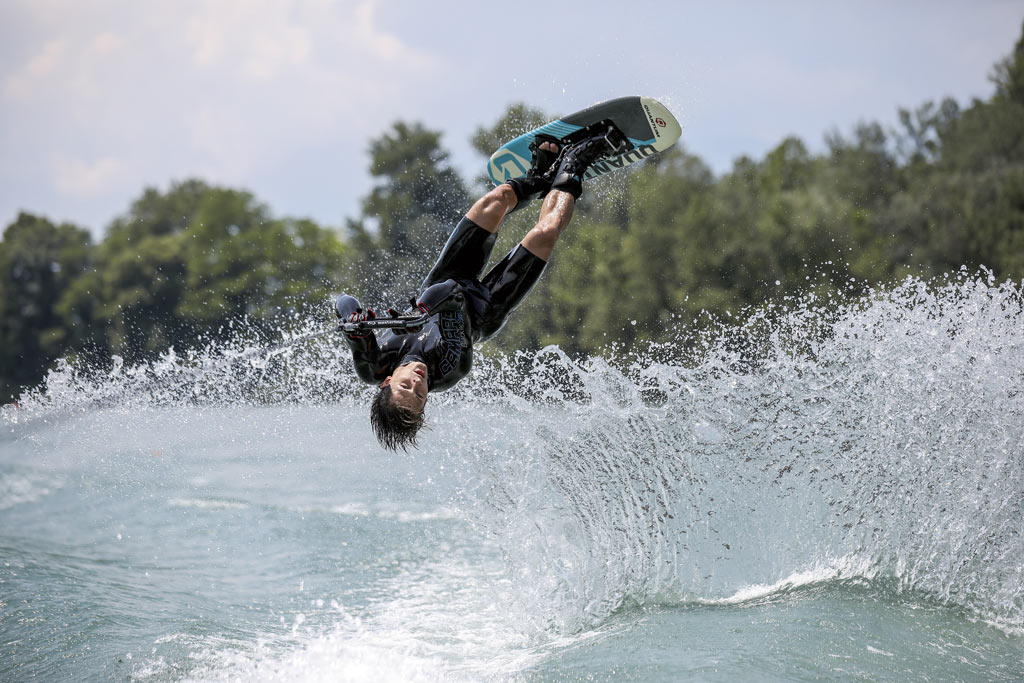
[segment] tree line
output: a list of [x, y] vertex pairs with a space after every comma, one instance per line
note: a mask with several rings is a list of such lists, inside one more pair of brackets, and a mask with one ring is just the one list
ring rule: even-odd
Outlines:
[[[1024, 279], [1024, 35], [993, 71], [994, 95], [962, 107], [951, 99], [899, 111], [899, 127], [888, 130], [878, 123], [862, 122], [849, 134], [828, 133], [825, 152], [813, 154], [799, 138], [786, 138], [759, 160], [743, 156], [720, 178], [682, 146], [590, 184], [544, 278], [494, 343], [498, 348], [521, 349], [556, 343], [572, 354], [598, 353], [608, 345], [665, 340], [673, 320], [721, 319], [780, 296], [890, 282], [912, 274], [927, 278], [962, 267], [988, 267], [999, 278]], [[132, 364], [153, 358], [172, 346], [179, 351], [231, 337], [237, 324], [272, 336], [281, 320], [323, 310], [332, 292], [349, 291], [369, 303], [402, 306], [428, 271], [451, 228], [488, 180], [463, 178], [450, 163], [439, 133], [418, 123], [398, 122], [369, 144], [370, 171], [375, 181], [358, 214], [338, 230], [306, 219], [277, 218], [249, 192], [189, 180], [173, 184], [165, 193], [149, 187], [95, 242], [87, 230], [23, 212], [6, 228], [0, 243], [0, 401], [13, 400], [23, 388], [37, 383], [58, 358], [74, 357], [102, 364], [116, 353]], [[484, 159], [503, 142], [553, 117], [518, 103], [492, 125], [478, 129], [471, 140]], [[514, 246], [536, 218], [535, 208], [513, 213], [502, 232], [495, 255]]]

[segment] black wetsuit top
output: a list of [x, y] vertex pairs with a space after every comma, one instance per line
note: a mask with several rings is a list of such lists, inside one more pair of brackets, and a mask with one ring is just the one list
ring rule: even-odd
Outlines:
[[468, 374], [472, 365], [472, 336], [467, 314], [464, 309], [445, 311], [431, 317], [418, 333], [396, 334], [389, 330], [383, 332], [378, 340], [373, 334], [363, 337], [349, 337], [348, 341], [353, 353], [353, 360], [357, 374], [364, 381], [375, 384], [379, 383], [392, 373], [395, 368], [414, 361], [423, 362], [427, 367], [428, 391], [442, 391], [452, 386]]
[[434, 266], [421, 286], [421, 292], [431, 285], [451, 280], [456, 283], [464, 301], [452, 310], [444, 310], [431, 317], [419, 332], [403, 334], [386, 331], [377, 339], [372, 332], [362, 337], [346, 336], [358, 376], [366, 382], [378, 384], [400, 366], [414, 360], [427, 364], [428, 391], [441, 391], [451, 387], [469, 373], [472, 365], [472, 342], [485, 340], [499, 331], [511, 311], [520, 303], [542, 274], [546, 263], [519, 244], [480, 278], [493, 248], [496, 236], [464, 217], [453, 231]]

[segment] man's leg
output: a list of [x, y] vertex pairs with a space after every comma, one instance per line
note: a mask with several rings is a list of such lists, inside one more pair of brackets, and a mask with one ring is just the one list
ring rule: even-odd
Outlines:
[[537, 224], [529, 231], [520, 244], [507, 255], [484, 276], [482, 283], [490, 293], [489, 307], [478, 321], [476, 332], [480, 339], [486, 339], [499, 331], [510, 313], [525, 297], [539, 279], [561, 234], [571, 221], [576, 200], [581, 196], [584, 176], [591, 162], [609, 150], [605, 136], [598, 135], [569, 148], [561, 159], [551, 184], [551, 188], [544, 199]]
[[482, 283], [489, 293], [490, 301], [485, 313], [478, 319], [475, 333], [478, 340], [487, 339], [499, 331], [511, 313], [526, 296], [540, 278], [561, 233], [571, 220], [575, 199], [571, 194], [554, 189], [544, 198], [538, 222], [517, 246], [503, 258], [484, 276]]
[[[479, 199], [467, 213], [466, 217], [489, 232], [494, 233], [498, 231], [505, 216], [516, 208], [519, 202], [515, 188], [507, 181], [493, 189]], [[531, 173], [547, 173], [559, 150], [558, 144], [551, 141], [544, 141], [538, 146], [540, 151], [546, 153], [545, 157], [535, 159], [535, 167], [539, 162], [542, 167], [536, 170], [531, 169]], [[545, 191], [550, 182], [550, 178], [546, 182], [539, 177], [531, 183], [527, 182], [532, 188], [532, 184], [538, 184], [543, 185]], [[532, 175], [528, 175], [525, 181], [529, 181]]]
[[514, 190], [509, 184], [501, 184], [478, 199], [454, 229], [442, 250], [437, 261], [422, 284], [421, 289], [449, 278], [460, 280], [471, 280], [479, 278], [489, 258], [505, 215], [519, 203]]
[[[515, 185], [504, 183], [494, 188], [477, 200], [453, 231], [434, 266], [422, 284], [421, 289], [445, 279], [478, 279], [488, 259], [496, 239], [496, 235], [506, 215], [515, 209], [521, 202], [526, 203], [529, 199], [519, 197], [525, 186], [533, 190], [551, 181], [528, 174], [527, 180]], [[546, 153], [547, 171], [559, 151], [559, 145], [550, 141], [543, 141], [538, 148]]]
[[558, 190], [552, 190], [544, 199], [537, 224], [526, 234], [521, 243], [527, 250], [545, 262], [549, 260], [560, 235], [570, 222], [574, 211], [575, 199], [570, 193]]
[[516, 206], [517, 199], [513, 188], [507, 184], [501, 184], [493, 189], [476, 201], [465, 216], [472, 222], [491, 233], [497, 233], [506, 214]]

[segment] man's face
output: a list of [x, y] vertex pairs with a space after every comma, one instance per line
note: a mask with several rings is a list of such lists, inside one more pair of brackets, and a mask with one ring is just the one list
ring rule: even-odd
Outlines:
[[391, 385], [392, 400], [398, 405], [416, 413], [422, 413], [427, 400], [427, 368], [425, 364], [417, 361], [413, 361], [394, 370], [391, 376], [387, 377], [382, 383], [383, 386]]

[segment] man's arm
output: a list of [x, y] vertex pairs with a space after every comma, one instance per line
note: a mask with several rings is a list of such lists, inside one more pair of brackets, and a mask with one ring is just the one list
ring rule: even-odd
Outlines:
[[[357, 333], [343, 333], [347, 343], [352, 352], [353, 362], [356, 373], [365, 383], [376, 384], [385, 377], [380, 376], [380, 349], [375, 334], [370, 330]], [[341, 294], [336, 303], [336, 313], [340, 321], [355, 321], [375, 318], [372, 309], [363, 310], [357, 299], [349, 295]]]
[[364, 382], [375, 384], [382, 381], [384, 377], [378, 376], [379, 372], [378, 362], [379, 354], [379, 348], [375, 337], [372, 332], [364, 337], [354, 338], [346, 334], [346, 340], [353, 354], [353, 362], [356, 373]]

